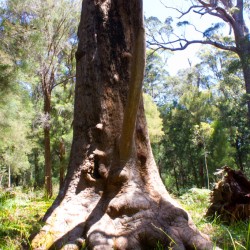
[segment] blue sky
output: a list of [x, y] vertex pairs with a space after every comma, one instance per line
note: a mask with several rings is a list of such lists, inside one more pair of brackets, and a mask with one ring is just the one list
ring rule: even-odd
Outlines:
[[[168, 60], [168, 64], [167, 69], [171, 75], [176, 74], [179, 69], [185, 68], [189, 67], [189, 59], [193, 65], [198, 62], [198, 58], [195, 55], [197, 51], [201, 48], [201, 45], [197, 45], [191, 45], [186, 49], [182, 51], [176, 51]], [[146, 17], [153, 16], [157, 16], [160, 20], [164, 21], [167, 17], [171, 16], [174, 18], [179, 16], [179, 13], [174, 10], [168, 9], [163, 6], [159, 0], [143, 0], [144, 8], [144, 13]], [[186, 20], [196, 22], [200, 27], [200, 29], [204, 29], [204, 24], [212, 23], [211, 16], [206, 16], [202, 17], [202, 21], [198, 15], [190, 15], [180, 20]], [[176, 3], [180, 8], [188, 9], [187, 2], [182, 0], [167, 1], [165, 0], [169, 4], [173, 3], [176, 7]], [[191, 31], [188, 35], [193, 35]], [[213, 21], [216, 22], [216, 20]]]

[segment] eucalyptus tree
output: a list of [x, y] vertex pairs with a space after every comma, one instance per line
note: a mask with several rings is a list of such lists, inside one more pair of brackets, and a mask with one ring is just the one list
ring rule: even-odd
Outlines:
[[[32, 10], [36, 15], [36, 19], [34, 19], [34, 25], [37, 29], [37, 35], [39, 38], [40, 44], [38, 54], [36, 54], [38, 69], [39, 79], [43, 97], [43, 117], [45, 161], [45, 187], [47, 196], [52, 197], [52, 176], [50, 135], [51, 123], [51, 97], [53, 89], [58, 85], [66, 82], [74, 78], [74, 74], [64, 61], [65, 56], [73, 60], [73, 51], [74, 51], [76, 28], [76, 21], [78, 14], [78, 7], [79, 1], [70, 2], [65, 0], [60, 2], [52, 0], [48, 0], [46, 1], [34, 1], [32, 2], [34, 9]], [[68, 49], [68, 55], [66, 49]]]
[[[162, 3], [168, 8], [175, 9], [179, 15], [179, 19], [184, 21], [177, 22], [177, 27], [187, 27], [189, 30], [179, 33], [173, 27], [173, 17], [168, 17], [163, 25], [157, 18], [151, 18], [151, 25], [149, 25], [148, 34], [149, 35], [148, 44], [152, 47], [156, 49], [156, 47], [163, 49], [172, 51], [183, 50], [193, 44], [205, 44], [215, 46], [216, 48], [235, 53], [238, 57], [240, 62], [244, 77], [246, 96], [245, 101], [248, 108], [248, 125], [250, 128], [250, 66], [249, 62], [250, 54], [250, 37], [249, 30], [246, 24], [248, 18], [247, 11], [249, 11], [247, 1], [241, 0], [202, 0], [188, 1], [186, 10], [182, 10], [181, 8], [171, 7], [173, 3], [167, 0], [162, 0]], [[200, 15], [201, 20], [207, 16], [215, 17], [214, 22], [209, 23], [209, 18], [205, 22], [209, 24], [206, 28], [201, 27], [198, 22], [192, 23], [184, 19], [188, 15], [192, 15]], [[225, 26], [227, 26], [229, 31], [229, 35], [225, 35]], [[192, 34], [191, 36], [187, 37], [188, 34]], [[195, 31], [198, 36], [194, 35]]]
[[[200, 52], [201, 64], [203, 71], [211, 84], [211, 88], [217, 99], [216, 104], [218, 110], [216, 119], [220, 122], [217, 124], [219, 129], [224, 135], [227, 134], [227, 142], [230, 143], [230, 147], [225, 145], [224, 148], [228, 148], [228, 159], [226, 164], [233, 167], [236, 166], [243, 171], [249, 171], [248, 164], [247, 164], [249, 157], [249, 146], [250, 132], [247, 119], [247, 108], [245, 105], [246, 97], [244, 91], [244, 78], [239, 61], [236, 55], [229, 51], [221, 51], [211, 48], [209, 49], [205, 49]], [[218, 160], [219, 156], [215, 154], [213, 158]], [[222, 149], [217, 148], [218, 152]]]
[[[199, 187], [207, 187], [205, 182], [206, 175], [210, 177], [210, 182], [214, 180], [213, 172], [225, 165], [240, 169], [248, 172], [249, 170], [247, 163], [249, 158], [249, 130], [247, 126], [247, 108], [245, 104], [244, 87], [243, 75], [239, 63], [235, 54], [231, 52], [218, 50], [211, 47], [207, 47], [200, 51], [199, 55], [201, 62], [193, 67], [186, 70], [179, 71], [178, 75], [174, 77], [169, 77], [167, 83], [171, 86], [173, 99], [172, 103], [167, 103], [161, 107], [161, 113], [163, 118], [164, 130], [165, 135], [161, 144], [164, 153], [161, 162], [163, 166], [163, 171], [167, 173], [170, 171], [173, 175], [172, 179], [164, 174], [167, 186], [175, 184], [178, 193], [181, 188], [187, 188], [195, 185]], [[202, 139], [195, 131], [199, 130], [204, 125], [208, 127], [210, 132], [207, 137]], [[208, 174], [206, 174], [206, 162], [208, 167]]]
[[66, 179], [62, 188], [52, 207], [47, 212], [44, 219], [45, 225], [33, 240], [31, 246], [35, 249], [81, 249], [84, 243], [88, 249], [153, 249], [159, 241], [174, 249], [213, 249], [213, 245], [204, 235], [200, 234], [192, 222], [189, 215], [170, 197], [161, 180], [152, 155], [141, 98], [145, 59], [145, 44], [143, 20], [142, 0], [119, 0], [103, 1], [83, 0], [81, 19], [78, 32], [79, 42], [76, 54], [77, 59], [74, 119], [73, 125], [74, 133], [70, 159]]
[[[26, 65], [29, 69], [29, 76], [36, 80], [38, 85], [34, 86], [41, 95], [43, 99], [43, 113], [39, 119], [42, 123], [44, 135], [45, 179], [45, 187], [46, 195], [52, 197], [52, 178], [50, 130], [51, 128], [51, 105], [52, 91], [56, 86], [70, 82], [74, 82], [75, 73], [73, 65], [75, 48], [77, 40], [76, 37], [77, 20], [80, 13], [79, 9], [80, 1], [71, 1], [65, 0], [61, 1], [53, 0], [42, 0], [38, 1], [30, 0], [21, 1], [11, 0], [7, 0], [5, 8], [5, 20], [12, 24], [13, 27], [18, 26], [19, 30], [12, 28], [14, 34], [13, 39], [20, 51], [18, 61], [18, 65]], [[4, 31], [7, 37], [8, 30]], [[19, 40], [23, 41], [20, 44]], [[27, 83], [30, 84], [29, 79]]]
[[20, 71], [18, 71], [16, 62], [18, 59], [18, 50], [14, 43], [9, 36], [6, 36], [6, 33], [11, 34], [15, 33], [12, 29], [13, 24], [6, 19], [5, 12], [0, 5], [0, 35], [1, 39], [0, 48], [0, 185], [8, 185], [10, 188], [13, 179], [18, 186], [19, 182], [25, 183], [25, 175], [27, 171], [30, 171], [31, 167], [28, 158], [31, 148], [28, 141], [28, 135], [30, 132], [30, 120], [32, 116], [32, 109], [31, 100], [28, 91], [25, 86], [18, 81], [21, 75]]
[[[59, 172], [59, 182], [61, 187], [65, 178], [66, 166], [67, 161], [68, 163], [70, 149], [72, 141], [72, 131], [73, 109], [74, 88], [74, 84], [67, 84], [59, 86], [54, 90], [54, 94], [52, 98], [52, 111], [51, 113], [53, 117], [53, 125], [51, 130], [52, 142], [52, 158], [52, 163], [54, 167], [54, 171], [53, 176], [58, 177]], [[58, 167], [58, 169], [55, 168]]]
[[165, 102], [165, 98], [167, 98], [165, 86], [166, 86], [166, 79], [169, 74], [168, 75], [167, 68], [167, 57], [166, 53], [163, 55], [158, 54], [151, 50], [147, 50], [146, 55], [147, 55], [146, 59], [145, 74], [143, 87], [143, 91], [151, 96], [156, 103], [160, 105], [160, 104]]
[[0, 179], [5, 180], [5, 185], [8, 175], [8, 186], [10, 187], [12, 185], [11, 178], [16, 180], [15, 185], [23, 184], [30, 184], [25, 181], [25, 176], [26, 172], [31, 170], [31, 168], [28, 157], [31, 151], [31, 145], [29, 144], [28, 135], [31, 132], [30, 127], [30, 123], [32, 116], [32, 107], [30, 98], [26, 89], [19, 85], [18, 84], [14, 77], [12, 77], [11, 85], [11, 90], [9, 89], [6, 93], [2, 94], [0, 90], [0, 96], [4, 98], [0, 102], [0, 173]]
[[[205, 90], [200, 90], [196, 85], [188, 85], [188, 83], [183, 81], [183, 74], [179, 80], [180, 87], [182, 90], [176, 98], [173, 103], [169, 103], [162, 107], [161, 108], [164, 124], [164, 131], [165, 135], [162, 142], [164, 149], [165, 155], [163, 158], [165, 172], [171, 171], [175, 180], [176, 188], [179, 193], [180, 187], [184, 189], [195, 185], [199, 187], [205, 187], [205, 172], [207, 164], [207, 154], [205, 155], [204, 146], [206, 147], [206, 152], [212, 149], [208, 145], [205, 146], [205, 140], [197, 142], [193, 138], [197, 138], [196, 131], [202, 124], [207, 124], [208, 121], [212, 122], [214, 118], [213, 114], [214, 112], [212, 92]], [[204, 154], [206, 157], [204, 162]]]

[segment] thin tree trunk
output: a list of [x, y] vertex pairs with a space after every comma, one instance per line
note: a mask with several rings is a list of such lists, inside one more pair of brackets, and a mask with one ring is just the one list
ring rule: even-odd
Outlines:
[[60, 168], [59, 185], [60, 189], [62, 188], [64, 180], [65, 174], [65, 146], [64, 140], [61, 138], [59, 145], [59, 152]]
[[244, 171], [243, 161], [242, 158], [242, 154], [240, 146], [240, 141], [238, 135], [235, 142], [236, 153], [237, 153], [238, 164], [241, 171]]
[[38, 155], [38, 150], [36, 149], [33, 150], [34, 162], [34, 187], [35, 189], [39, 187], [40, 185], [40, 180], [39, 176], [40, 176], [39, 170]]
[[[207, 188], [210, 189], [210, 185], [209, 174], [207, 162], [207, 158], [206, 153], [205, 151], [204, 155], [205, 166], [206, 170], [207, 180]], [[205, 148], [203, 149], [205, 150]]]
[[180, 194], [179, 190], [178, 177], [175, 165], [173, 165], [174, 174], [176, 187], [178, 195], [179, 194]]
[[[142, 0], [83, 0], [81, 20], [78, 32], [79, 43], [76, 55], [77, 63], [77, 68], [74, 121], [73, 128], [74, 132], [68, 171], [62, 188], [57, 198], [44, 217], [45, 225], [32, 241], [32, 249], [80, 249], [85, 241], [87, 248], [96, 250], [121, 249], [154, 249], [158, 241], [167, 248], [169, 246], [176, 250], [193, 249], [213, 249], [212, 244], [205, 236], [199, 233], [188, 214], [170, 197], [161, 180], [153, 157], [146, 126], [146, 122], [140, 90], [141, 70], [144, 66], [138, 65], [134, 68], [136, 62], [142, 62], [144, 57], [143, 38], [143, 21]], [[132, 111], [130, 117], [129, 106]]]
[[183, 188], [184, 190], [186, 186], [186, 174], [184, 170], [183, 162], [180, 158], [180, 171], [179, 171], [181, 179], [181, 184]]
[[201, 186], [200, 185], [199, 181], [198, 180], [198, 174], [197, 176], [198, 169], [196, 169], [196, 166], [193, 160], [193, 159], [192, 155], [189, 159], [190, 165], [191, 165], [191, 169], [192, 169], [195, 182], [197, 187]]
[[11, 168], [9, 164], [8, 167], [8, 188], [11, 188]]
[[200, 160], [199, 168], [200, 178], [201, 183], [201, 187], [205, 187], [204, 174], [204, 169], [203, 164]]
[[51, 102], [51, 98], [50, 93], [46, 92], [45, 91], [44, 98], [44, 112], [46, 119], [44, 126], [44, 146], [45, 166], [45, 196], [49, 198], [51, 198], [53, 194], [52, 187], [52, 172], [51, 157], [50, 138], [50, 118]]

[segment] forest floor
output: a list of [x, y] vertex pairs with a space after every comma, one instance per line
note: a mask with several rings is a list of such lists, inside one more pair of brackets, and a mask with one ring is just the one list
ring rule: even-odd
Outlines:
[[[44, 214], [53, 201], [53, 199], [48, 200], [43, 198], [43, 192], [39, 191], [15, 189], [9, 192], [4, 191], [0, 189], [0, 250], [15, 250], [22, 249], [22, 244], [27, 244], [29, 235], [38, 229], [42, 226], [41, 219]], [[250, 250], [250, 222], [239, 222], [229, 226], [220, 223], [218, 218], [208, 222], [204, 217], [209, 204], [209, 190], [193, 188], [180, 197], [175, 197], [190, 214], [198, 228], [203, 232], [209, 235], [216, 245], [225, 250]], [[155, 250], [167, 249], [160, 245], [155, 246]]]

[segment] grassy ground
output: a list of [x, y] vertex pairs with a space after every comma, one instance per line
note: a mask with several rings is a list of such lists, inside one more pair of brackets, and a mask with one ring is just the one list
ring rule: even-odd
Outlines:
[[193, 188], [183, 195], [178, 199], [182, 205], [190, 214], [196, 225], [201, 232], [208, 234], [217, 247], [218, 246], [224, 250], [250, 250], [250, 222], [238, 222], [232, 225], [227, 225], [220, 223], [219, 218], [210, 221], [204, 218], [204, 216], [209, 205], [209, 197], [210, 191], [205, 189], [199, 189]]
[[27, 244], [29, 236], [33, 231], [38, 229], [42, 226], [41, 219], [44, 214], [53, 201], [51, 200], [47, 200], [43, 198], [42, 192], [34, 192], [28, 191], [24, 192], [21, 190], [15, 189], [17, 190], [6, 192], [0, 191], [0, 250], [13, 250], [22, 249], [21, 245], [24, 243]]
[[[44, 200], [42, 192], [26, 191], [15, 189], [14, 191], [8, 192], [0, 191], [0, 250], [14, 250], [21, 249], [21, 245], [28, 242], [28, 238], [32, 231], [39, 229], [42, 226], [41, 219], [45, 212], [51, 204], [53, 200]], [[192, 189], [178, 199], [182, 205], [191, 215], [195, 223], [201, 231], [209, 235], [216, 244], [224, 250], [250, 250], [250, 231], [248, 222], [242, 222], [229, 226], [224, 225], [219, 222], [219, 220], [207, 221], [204, 216], [209, 203], [209, 190]], [[160, 245], [155, 249], [164, 249]]]

